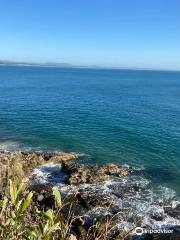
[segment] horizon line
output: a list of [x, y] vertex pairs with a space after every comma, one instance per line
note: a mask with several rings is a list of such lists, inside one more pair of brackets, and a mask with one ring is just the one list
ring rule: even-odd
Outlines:
[[15, 66], [24, 67], [22, 66], [41, 67], [64, 68], [68, 68], [87, 69], [102, 69], [122, 70], [132, 70], [156, 71], [161, 71], [176, 72], [180, 72], [180, 69], [168, 69], [161, 68], [135, 67], [129, 67], [111, 66], [102, 66], [94, 64], [86, 65], [75, 65], [70, 63], [62, 62], [34, 62], [18, 61], [4, 60], [0, 60], [0, 66]]

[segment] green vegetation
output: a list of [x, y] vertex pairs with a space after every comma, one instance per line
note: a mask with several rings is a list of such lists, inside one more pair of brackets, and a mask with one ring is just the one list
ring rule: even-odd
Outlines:
[[[52, 193], [54, 201], [54, 207], [47, 210], [39, 210], [34, 200], [33, 202], [34, 193], [27, 189], [24, 183], [16, 184], [9, 180], [9, 185], [7, 190], [3, 192], [1, 197], [0, 204], [0, 240], [68, 240], [104, 240], [108, 239], [108, 232], [112, 226], [110, 221], [105, 222], [101, 223], [96, 223], [82, 236], [81, 232], [79, 235], [75, 234], [72, 230], [73, 223], [76, 218], [73, 214], [72, 205], [70, 202], [66, 203], [62, 200], [61, 195], [57, 187], [52, 187]], [[114, 238], [113, 239], [123, 240], [125, 236], [123, 230], [122, 233]], [[65, 205], [68, 210], [68, 214], [64, 217], [63, 211], [65, 207]]]
[[0, 239], [7, 240], [17, 240], [25, 239], [32, 240], [42, 240], [67, 239], [68, 231], [66, 224], [62, 216], [61, 211], [63, 207], [60, 193], [56, 187], [53, 188], [53, 193], [56, 205], [54, 209], [50, 209], [46, 211], [39, 211], [36, 207], [32, 207], [33, 192], [26, 191], [24, 184], [14, 185], [10, 179], [9, 184], [9, 190], [7, 196], [4, 196], [0, 202]]

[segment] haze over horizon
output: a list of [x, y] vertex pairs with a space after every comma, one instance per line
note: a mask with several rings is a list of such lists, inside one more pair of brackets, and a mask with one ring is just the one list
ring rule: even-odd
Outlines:
[[86, 2], [81, 0], [73, 1], [63, 1], [52, 0], [51, 2], [44, 0], [25, 2], [6, 1], [2, 0], [0, 3], [1, 8], [0, 17], [0, 59], [18, 62], [28, 62], [43, 63], [47, 62], [68, 63], [74, 65], [96, 65], [102, 67], [143, 68], [173, 70], [180, 70], [180, 49], [179, 45], [180, 39], [180, 17], [179, 13], [180, 7], [180, 2], [177, 0], [162, 0], [146, 2], [142, 0], [138, 1], [129, 0], [125, 1], [121, 0], [115, 0], [111, 1], [105, 0]]

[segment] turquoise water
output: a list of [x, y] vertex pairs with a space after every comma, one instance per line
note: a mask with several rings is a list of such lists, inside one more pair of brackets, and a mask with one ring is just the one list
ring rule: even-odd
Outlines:
[[180, 72], [157, 71], [86, 69], [69, 69], [57, 68], [0, 66], [0, 148], [10, 150], [18, 149], [56, 151], [74, 151], [86, 154], [89, 162], [96, 163], [107, 163], [112, 162], [129, 164], [133, 166], [143, 168], [145, 173], [151, 179], [154, 184], [161, 184], [169, 187], [180, 193]]

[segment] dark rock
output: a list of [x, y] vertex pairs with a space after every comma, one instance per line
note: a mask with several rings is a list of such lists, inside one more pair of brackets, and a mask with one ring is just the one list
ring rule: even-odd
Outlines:
[[129, 174], [129, 169], [126, 167], [116, 165], [112, 164], [100, 167], [80, 164], [77, 164], [73, 162], [62, 161], [62, 165], [63, 171], [70, 175], [69, 176], [67, 183], [70, 184], [76, 184], [90, 183], [90, 184], [104, 181], [108, 180], [112, 177], [110, 176], [119, 176], [117, 177], [125, 176]]
[[119, 177], [125, 176], [129, 174], [129, 168], [127, 167], [116, 165], [114, 164], [110, 164], [105, 166], [100, 167], [97, 171], [99, 174], [103, 174], [112, 175]]
[[167, 207], [164, 207], [164, 212], [170, 216], [175, 218], [180, 219], [180, 204], [178, 204], [175, 208], [169, 207], [171, 206]]
[[72, 224], [75, 226], [80, 226], [84, 225], [85, 221], [83, 217], [81, 216], [76, 217], [74, 220], [73, 218]]

